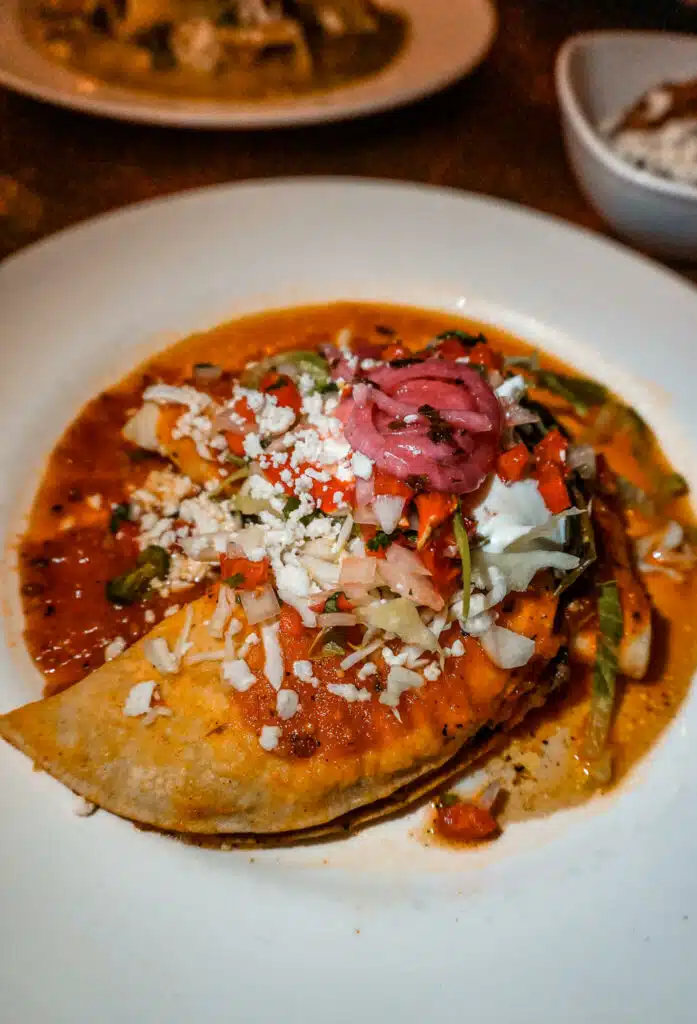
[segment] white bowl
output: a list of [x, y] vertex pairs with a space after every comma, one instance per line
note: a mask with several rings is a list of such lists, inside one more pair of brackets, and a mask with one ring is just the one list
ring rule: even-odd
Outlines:
[[697, 76], [697, 37], [655, 32], [599, 32], [576, 35], [565, 42], [558, 55], [556, 65], [556, 83], [568, 156], [581, 188], [590, 203], [618, 234], [638, 247], [670, 259], [683, 260], [697, 259], [697, 187], [664, 179], [634, 167], [616, 156], [602, 138], [598, 126], [630, 106], [648, 89], [667, 80], [675, 81]]

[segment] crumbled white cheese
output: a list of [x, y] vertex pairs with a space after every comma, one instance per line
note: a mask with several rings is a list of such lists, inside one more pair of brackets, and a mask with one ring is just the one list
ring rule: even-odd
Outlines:
[[137, 717], [146, 714], [150, 708], [152, 699], [157, 685], [156, 681], [150, 680], [135, 684], [130, 690], [125, 702], [123, 709], [123, 713], [128, 717]]
[[244, 437], [243, 446], [245, 453], [248, 457], [254, 459], [259, 457], [263, 453], [263, 449], [261, 445], [259, 435], [251, 432]]
[[156, 619], [155, 612], [151, 609], [146, 609], [144, 616], [144, 620], [147, 624], [151, 625], [155, 623]]
[[461, 657], [465, 652], [465, 648], [463, 643], [460, 639], [456, 639], [450, 647], [445, 649], [446, 656], [455, 657]]
[[289, 719], [297, 712], [299, 705], [299, 700], [298, 695], [295, 691], [287, 689], [282, 689], [277, 693], [276, 710], [280, 718], [285, 720]]
[[246, 692], [256, 682], [256, 678], [249, 668], [246, 661], [241, 658], [228, 660], [223, 661], [222, 668], [222, 673], [223, 679], [239, 692]]
[[181, 605], [174, 603], [176, 604], [171, 605], [165, 610], [164, 615], [165, 618], [168, 618], [175, 614], [179, 609]]
[[277, 748], [281, 734], [281, 728], [278, 726], [263, 726], [260, 734], [259, 741], [261, 747], [269, 753]]
[[182, 404], [187, 406], [193, 411], [199, 412], [208, 406], [211, 402], [210, 396], [189, 386], [180, 387], [166, 384], [158, 384], [147, 387], [143, 393], [143, 401], [161, 404]]
[[111, 661], [120, 655], [127, 647], [126, 641], [122, 636], [118, 636], [111, 641], [104, 649], [104, 654], [105, 662]]
[[101, 509], [103, 501], [102, 494], [97, 493], [86, 496], [86, 502], [89, 507], [95, 510]]
[[442, 671], [438, 663], [434, 662], [426, 666], [423, 670], [424, 678], [429, 681], [435, 681], [442, 675]]
[[262, 436], [269, 435], [278, 435], [287, 431], [295, 421], [295, 412], [290, 408], [279, 405], [274, 395], [265, 395], [263, 406], [256, 417], [259, 432]]
[[299, 597], [307, 597], [310, 592], [310, 580], [306, 570], [299, 565], [287, 564], [282, 564], [276, 578], [279, 588], [286, 590]]
[[351, 467], [355, 476], [368, 481], [372, 475], [374, 463], [371, 459], [359, 452], [354, 452], [351, 457]]

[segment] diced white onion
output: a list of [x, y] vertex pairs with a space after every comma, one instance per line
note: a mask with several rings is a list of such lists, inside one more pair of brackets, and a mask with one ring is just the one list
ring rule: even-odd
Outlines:
[[372, 476], [367, 480], [360, 477], [356, 477], [355, 490], [355, 500], [357, 506], [368, 506], [374, 497], [374, 479]]
[[239, 595], [248, 623], [252, 626], [275, 617], [280, 613], [280, 606], [273, 588], [270, 584], [266, 584], [260, 591], [240, 591]]
[[392, 544], [388, 546], [386, 553], [386, 561], [405, 572], [411, 574], [427, 576], [431, 575], [430, 571], [427, 569], [419, 555], [414, 551], [399, 544]]
[[424, 605], [438, 611], [444, 607], [444, 600], [427, 577], [408, 573], [399, 565], [383, 560], [380, 564], [379, 569], [380, 575], [389, 588], [418, 605]]
[[147, 402], [126, 422], [122, 430], [122, 435], [125, 439], [138, 447], [151, 451], [160, 452], [160, 443], [158, 437], [157, 428], [160, 416], [160, 409], [155, 403]]
[[378, 520], [372, 505], [359, 505], [354, 510], [354, 521], [360, 525], [378, 525]]
[[366, 624], [396, 635], [407, 643], [413, 643], [432, 651], [438, 650], [438, 643], [433, 634], [423, 622], [415, 605], [407, 599], [401, 597], [393, 600], [377, 601], [359, 610], [360, 617]]
[[340, 554], [346, 546], [350, 538], [354, 523], [353, 516], [351, 515], [347, 515], [344, 520], [341, 529], [332, 549], [334, 554]]
[[338, 585], [340, 574], [340, 565], [311, 555], [302, 554], [299, 560], [303, 566], [309, 573], [312, 578], [323, 587], [331, 587], [335, 589]]
[[363, 586], [369, 588], [375, 585], [377, 570], [377, 559], [370, 557], [360, 557], [348, 556], [342, 561], [339, 582], [341, 587], [354, 585]]
[[404, 497], [396, 495], [378, 495], [373, 499], [372, 506], [379, 523], [381, 529], [386, 533], [392, 533], [397, 527], [402, 516], [406, 500]]
[[484, 649], [492, 661], [500, 668], [509, 670], [521, 667], [527, 664], [535, 653], [535, 644], [534, 640], [505, 628], [493, 624], [489, 630], [481, 635], [480, 641]]
[[323, 628], [329, 628], [337, 626], [352, 626], [357, 624], [359, 620], [355, 614], [339, 612], [334, 613], [326, 613], [318, 615], [318, 625]]

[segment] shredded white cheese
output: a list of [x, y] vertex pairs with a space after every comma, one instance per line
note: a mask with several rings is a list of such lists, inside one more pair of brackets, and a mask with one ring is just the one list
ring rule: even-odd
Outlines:
[[364, 689], [360, 689], [353, 684], [335, 684], [331, 683], [327, 685], [327, 690], [331, 693], [341, 697], [349, 703], [367, 701], [371, 699], [371, 691]]
[[251, 671], [246, 661], [241, 659], [226, 660], [222, 663], [222, 673], [223, 679], [239, 692], [247, 692], [256, 681], [256, 677]]
[[283, 656], [279, 638], [279, 622], [273, 622], [262, 626], [262, 639], [265, 655], [265, 662], [264, 671], [267, 679], [274, 689], [278, 691], [281, 687], [284, 676], [284, 669]]
[[150, 680], [135, 684], [130, 690], [123, 708], [123, 713], [128, 717], [137, 717], [145, 714], [150, 710], [151, 702], [153, 696], [157, 685], [156, 681]]

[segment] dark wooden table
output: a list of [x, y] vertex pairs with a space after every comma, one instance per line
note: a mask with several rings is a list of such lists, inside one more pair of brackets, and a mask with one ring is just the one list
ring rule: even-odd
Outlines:
[[[12, 177], [42, 198], [42, 213], [34, 229], [13, 229], [0, 217], [0, 257], [32, 241], [76, 222], [136, 201], [219, 182], [280, 175], [360, 175], [447, 185], [513, 200], [600, 231], [606, 230], [579, 193], [563, 153], [553, 79], [554, 58], [561, 41], [574, 32], [597, 28], [696, 28], [697, 14], [680, 10], [679, 0], [499, 0], [500, 31], [491, 54], [480, 70], [441, 94], [400, 111], [344, 124], [264, 132], [202, 132], [132, 125], [65, 111], [0, 90], [0, 174]], [[697, 281], [697, 267], [680, 270]]]

